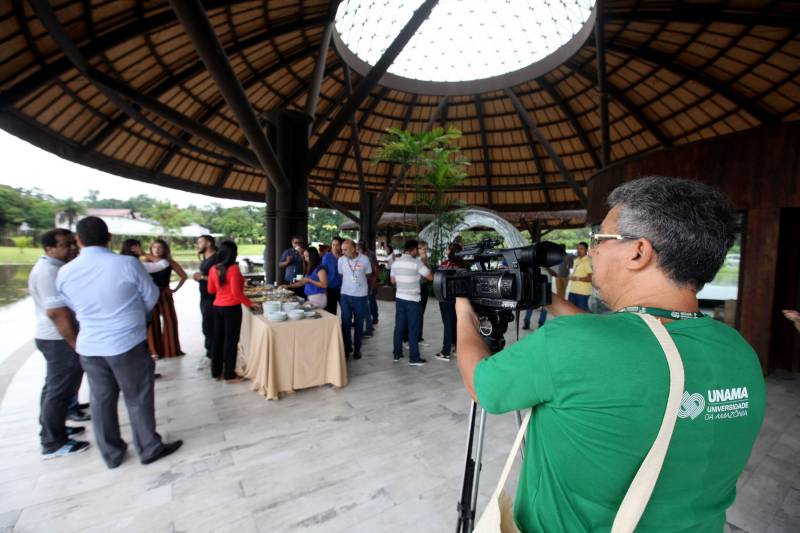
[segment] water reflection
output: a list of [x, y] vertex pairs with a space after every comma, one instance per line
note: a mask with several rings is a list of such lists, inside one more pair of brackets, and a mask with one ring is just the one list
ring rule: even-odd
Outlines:
[[8, 305], [28, 297], [27, 284], [28, 277], [34, 265], [0, 265], [0, 307]]

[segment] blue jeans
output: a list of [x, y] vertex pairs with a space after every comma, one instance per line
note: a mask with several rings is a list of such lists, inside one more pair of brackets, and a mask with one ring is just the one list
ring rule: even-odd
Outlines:
[[422, 318], [422, 307], [420, 302], [416, 302], [400, 299], [396, 299], [396, 306], [395, 325], [393, 343], [393, 353], [395, 358], [402, 356], [402, 344], [404, 336], [408, 336], [410, 360], [413, 362], [420, 360], [419, 347], [419, 341]]
[[376, 295], [377, 295], [377, 288], [370, 290], [368, 297], [368, 312], [366, 315], [364, 325], [364, 332], [374, 332], [374, 325], [378, 320], [378, 307]]
[[[546, 321], [547, 317], [547, 311], [543, 306], [540, 311], [538, 322], [538, 327], [542, 327]], [[530, 323], [533, 311], [533, 308], [528, 308], [524, 316], [523, 322], [525, 327], [530, 327]]]
[[455, 301], [440, 301], [439, 306], [444, 328], [443, 337], [443, 342], [441, 352], [444, 355], [450, 355], [453, 347], [456, 343], [456, 328], [457, 324], [455, 308]]
[[[342, 294], [340, 300], [342, 329], [344, 346], [346, 355], [352, 352], [360, 352], [362, 342], [363, 328], [364, 322], [369, 312], [368, 306], [369, 306], [368, 296], [359, 297]], [[351, 341], [351, 330], [355, 325], [355, 331]]]
[[589, 295], [583, 295], [572, 293], [568, 294], [568, 301], [572, 303], [579, 308], [586, 311], [589, 311]]

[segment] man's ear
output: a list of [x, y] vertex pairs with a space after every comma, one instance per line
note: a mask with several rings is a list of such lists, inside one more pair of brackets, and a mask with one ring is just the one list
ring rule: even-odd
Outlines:
[[79, 248], [83, 248], [84, 246], [83, 242], [80, 236], [76, 233], [75, 234], [76, 241], [79, 247]]
[[642, 270], [653, 264], [654, 266], [656, 259], [656, 252], [649, 240], [642, 238], [633, 242], [633, 246], [630, 248], [630, 252], [627, 258], [628, 268], [632, 270]]

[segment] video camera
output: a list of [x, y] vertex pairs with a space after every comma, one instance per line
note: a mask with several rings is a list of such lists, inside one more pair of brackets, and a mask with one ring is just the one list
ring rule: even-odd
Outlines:
[[[540, 268], [558, 265], [565, 259], [565, 249], [560, 245], [547, 241], [523, 247], [504, 249], [495, 248], [501, 241], [486, 239], [479, 243], [466, 248], [455, 255], [470, 266], [462, 269], [441, 269], [436, 271], [433, 281], [434, 294], [441, 301], [451, 301], [459, 296], [469, 299], [481, 319], [480, 328], [494, 352], [504, 344], [502, 337], [513, 317], [513, 311], [540, 307], [552, 303], [552, 293], [548, 277], [540, 272]], [[498, 267], [491, 264], [500, 262]]]

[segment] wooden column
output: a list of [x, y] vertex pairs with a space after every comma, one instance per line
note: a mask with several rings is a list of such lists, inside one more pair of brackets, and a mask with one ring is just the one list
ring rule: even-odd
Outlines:
[[769, 370], [770, 340], [772, 327], [775, 316], [775, 285], [778, 262], [781, 209], [777, 208], [748, 209], [742, 243], [742, 257], [740, 281], [737, 308], [737, 323], [740, 333], [752, 346], [758, 355], [762, 368], [765, 373]]

